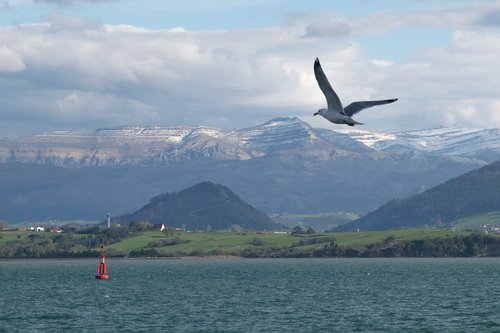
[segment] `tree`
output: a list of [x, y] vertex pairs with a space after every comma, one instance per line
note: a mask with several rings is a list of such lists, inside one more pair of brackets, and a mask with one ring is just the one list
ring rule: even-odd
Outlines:
[[150, 222], [146, 221], [139, 221], [141, 222], [135, 221], [133, 221], [129, 223], [128, 228], [130, 231], [135, 232], [139, 232], [151, 230], [153, 225]]
[[304, 231], [301, 226], [297, 226], [293, 228], [291, 232], [292, 235], [300, 234], [304, 234]]
[[251, 244], [255, 246], [260, 246], [264, 245], [264, 241], [260, 238], [257, 237], [253, 238]]

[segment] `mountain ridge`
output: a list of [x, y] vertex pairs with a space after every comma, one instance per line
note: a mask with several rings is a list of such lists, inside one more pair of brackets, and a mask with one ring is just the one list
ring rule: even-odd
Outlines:
[[400, 151], [376, 150], [338, 130], [316, 129], [297, 118], [277, 118], [260, 125], [243, 129], [223, 131], [209, 127], [190, 126], [152, 127], [129, 126], [112, 129], [102, 129], [98, 132], [57, 132], [15, 140], [0, 140], [0, 217], [10, 222], [45, 219], [100, 219], [110, 211], [114, 215], [138, 208], [145, 200], [161, 193], [183, 189], [203, 181], [209, 181], [227, 186], [239, 194], [242, 199], [261, 211], [268, 213], [314, 214], [344, 211], [364, 215], [392, 199], [403, 198], [427, 189], [475, 168], [485, 165], [487, 161], [468, 156], [434, 153], [416, 149], [404, 149]]
[[487, 130], [473, 129], [446, 128], [415, 131], [391, 131], [379, 133], [357, 130], [351, 130], [315, 128], [297, 118], [275, 118], [263, 124], [249, 128], [224, 130], [206, 126], [121, 126], [90, 131], [53, 131], [16, 139], [0, 139], [0, 162], [8, 163], [12, 162], [50, 164], [66, 167], [76, 167], [114, 165], [144, 165], [173, 163], [184, 160], [204, 158], [222, 160], [245, 160], [262, 157], [277, 150], [292, 148], [298, 145], [306, 145], [366, 154], [378, 152], [399, 154], [408, 152], [431, 153], [480, 160], [484, 162], [492, 162], [500, 156], [500, 129], [491, 129]]

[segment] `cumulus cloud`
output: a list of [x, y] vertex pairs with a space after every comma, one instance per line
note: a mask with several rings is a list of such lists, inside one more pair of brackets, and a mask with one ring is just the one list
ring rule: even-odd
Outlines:
[[[279, 116], [298, 116], [315, 126], [328, 127], [324, 120], [311, 115], [314, 111], [326, 104], [314, 78], [312, 66], [315, 57], [320, 57], [324, 69], [345, 105], [355, 100], [399, 97], [399, 101], [387, 107], [367, 110], [357, 115], [357, 119], [365, 123], [368, 130], [427, 127], [444, 125], [500, 127], [498, 114], [500, 89], [496, 83], [500, 73], [496, 58], [500, 51], [500, 31], [490, 25], [477, 23], [499, 2], [488, 2], [481, 6], [459, 7], [440, 18], [457, 27], [448, 44], [438, 48], [430, 48], [415, 55], [415, 63], [401, 64], [389, 59], [371, 59], [353, 36], [374, 34], [374, 30], [384, 31], [414, 24], [438, 24], [428, 19], [437, 12], [400, 13], [405, 18], [391, 22], [388, 18], [397, 16], [395, 12], [378, 13], [355, 19], [342, 18], [334, 13], [321, 14], [321, 20], [314, 22], [312, 14], [275, 28], [222, 31], [192, 31], [180, 28], [166, 29], [150, 29], [127, 25], [107, 25], [65, 15], [61, 12], [53, 12], [46, 23], [0, 27], [0, 105], [2, 134], [23, 135], [36, 130], [83, 128], [88, 129], [126, 124], [201, 124], [227, 128], [252, 126]], [[376, 26], [368, 30], [369, 22]], [[342, 38], [331, 40], [334, 34]]]
[[[306, 69], [299, 63], [307, 58], [307, 70], [309, 74], [314, 55], [288, 57], [283, 49], [291, 48], [295, 39], [280, 29], [234, 32], [191, 32], [180, 29], [164, 30], [151, 30], [128, 26], [93, 25], [63, 17], [60, 21], [41, 24], [0, 28], [0, 39], [4, 46], [0, 50], [2, 71], [9, 71], [10, 76], [0, 76], [2, 110], [8, 109], [19, 118], [34, 118], [43, 123], [68, 127], [89, 126], [101, 121], [100, 127], [119, 124], [190, 123], [203, 124], [211, 120], [215, 126], [219, 118], [229, 118], [238, 126], [246, 126], [246, 121], [262, 110], [278, 106], [284, 108], [294, 104], [302, 105], [307, 99], [299, 98], [300, 77], [306, 75]], [[238, 114], [243, 109], [256, 109], [252, 115]], [[267, 121], [267, 115], [253, 122]], [[12, 78], [12, 72], [23, 71]], [[19, 103], [10, 103], [13, 98]]]

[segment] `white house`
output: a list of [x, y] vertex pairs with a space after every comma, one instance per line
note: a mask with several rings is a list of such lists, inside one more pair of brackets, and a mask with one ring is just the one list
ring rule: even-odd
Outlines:
[[161, 224], [155, 224], [152, 226], [156, 229], [159, 229], [161, 231], [165, 230], [166, 228], [164, 224], [163, 223]]

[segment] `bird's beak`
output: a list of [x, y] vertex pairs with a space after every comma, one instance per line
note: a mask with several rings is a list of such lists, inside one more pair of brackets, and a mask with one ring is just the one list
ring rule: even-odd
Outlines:
[[313, 114], [315, 116], [319, 114], [319, 111], [318, 111]]

